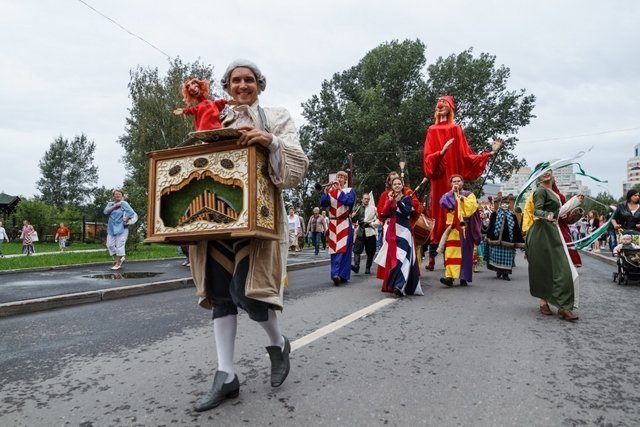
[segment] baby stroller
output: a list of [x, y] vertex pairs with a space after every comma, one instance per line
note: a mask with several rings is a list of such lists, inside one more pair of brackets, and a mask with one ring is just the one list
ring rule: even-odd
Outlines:
[[613, 272], [613, 281], [620, 285], [627, 285], [631, 282], [636, 282], [640, 281], [640, 249], [621, 249], [619, 255], [617, 262], [617, 272]]

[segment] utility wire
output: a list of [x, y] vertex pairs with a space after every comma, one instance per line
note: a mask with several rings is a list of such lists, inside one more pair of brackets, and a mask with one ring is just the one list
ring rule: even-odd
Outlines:
[[117, 22], [113, 19], [107, 16], [90, 5], [82, 0], [78, 0], [78, 1], [106, 19], [110, 21], [116, 25], [129, 34], [147, 44], [162, 54], [167, 57], [167, 59], [171, 60], [171, 58], [168, 54], [140, 36], [130, 31], [126, 28]]

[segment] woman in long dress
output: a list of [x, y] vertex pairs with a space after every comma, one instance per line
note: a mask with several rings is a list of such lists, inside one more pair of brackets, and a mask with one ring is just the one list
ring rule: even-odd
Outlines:
[[548, 303], [558, 307], [558, 314], [561, 319], [571, 321], [578, 321], [578, 316], [573, 313], [575, 298], [574, 290], [577, 285], [578, 276], [577, 271], [570, 259], [567, 247], [558, 224], [558, 219], [564, 212], [559, 196], [552, 190], [553, 180], [553, 175], [550, 169], [539, 177], [539, 186], [533, 194], [534, 212], [534, 222], [527, 234], [526, 241], [530, 290], [531, 295], [540, 299], [539, 304], [541, 313], [547, 315], [553, 314]]
[[33, 237], [35, 233], [34, 227], [27, 220], [23, 220], [23, 227], [21, 231], [20, 237], [22, 238], [22, 253], [26, 255], [30, 255], [35, 253], [33, 242]]
[[510, 280], [509, 276], [512, 272], [516, 249], [524, 247], [524, 241], [516, 216], [509, 208], [509, 201], [508, 197], [504, 197], [498, 201], [499, 207], [497, 211], [491, 213], [487, 233], [487, 252], [487, 268], [496, 272], [498, 278], [505, 280]]
[[413, 210], [412, 201], [412, 195], [404, 192], [402, 179], [397, 177], [392, 180], [391, 191], [386, 192], [387, 199], [380, 213], [382, 220], [389, 219], [388, 227], [385, 236], [387, 247], [385, 269], [385, 276], [382, 287], [382, 292], [393, 292], [396, 296], [413, 295], [423, 295], [419, 280], [419, 270], [410, 223], [411, 214]]
[[386, 256], [388, 245], [385, 238], [388, 227], [389, 218], [382, 219], [382, 214], [385, 204], [388, 199], [388, 195], [391, 190], [391, 184], [393, 179], [399, 177], [398, 172], [390, 171], [385, 182], [385, 190], [380, 194], [378, 202], [376, 206], [377, 210], [378, 219], [382, 226], [381, 228], [382, 232], [382, 243], [374, 262], [377, 264], [376, 277], [381, 280], [385, 279], [386, 275], [384, 270], [386, 262]]

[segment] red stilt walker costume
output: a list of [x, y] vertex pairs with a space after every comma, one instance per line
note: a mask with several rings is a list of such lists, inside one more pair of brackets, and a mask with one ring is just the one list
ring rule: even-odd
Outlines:
[[489, 159], [501, 146], [501, 140], [494, 141], [493, 151], [480, 154], [474, 154], [466, 140], [465, 136], [461, 127], [453, 122], [455, 106], [452, 96], [442, 96], [437, 101], [434, 124], [428, 128], [425, 140], [423, 166], [425, 176], [430, 180], [431, 188], [429, 211], [429, 217], [435, 219], [435, 225], [430, 235], [429, 264], [425, 267], [429, 270], [433, 270], [435, 262], [436, 248], [446, 228], [446, 210], [440, 207], [439, 201], [444, 194], [450, 190], [449, 177], [454, 174], [460, 174], [465, 181], [473, 181], [481, 176]]

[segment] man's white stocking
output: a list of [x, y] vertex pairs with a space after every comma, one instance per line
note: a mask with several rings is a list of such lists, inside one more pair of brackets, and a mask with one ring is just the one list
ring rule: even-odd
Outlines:
[[268, 320], [263, 322], [256, 322], [261, 325], [267, 334], [269, 338], [270, 342], [270, 346], [279, 346], [282, 350], [284, 347], [284, 338], [280, 331], [277, 317], [275, 311], [272, 309], [268, 309]]
[[237, 315], [229, 315], [214, 319], [214, 333], [218, 362], [218, 370], [228, 373], [225, 383], [230, 383], [235, 378], [234, 357], [235, 342], [237, 327]]

